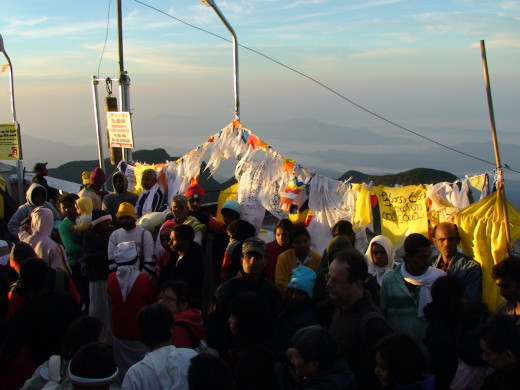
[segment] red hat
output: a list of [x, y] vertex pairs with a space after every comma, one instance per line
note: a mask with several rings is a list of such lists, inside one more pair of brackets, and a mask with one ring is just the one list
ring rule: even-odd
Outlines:
[[101, 168], [97, 167], [92, 171], [92, 172], [90, 176], [90, 183], [94, 184], [103, 185], [106, 181], [107, 180], [106, 176], [104, 172]]
[[198, 198], [202, 198], [205, 196], [205, 192], [203, 188], [197, 183], [195, 183], [188, 187], [185, 192], [185, 196], [189, 198], [192, 197]]

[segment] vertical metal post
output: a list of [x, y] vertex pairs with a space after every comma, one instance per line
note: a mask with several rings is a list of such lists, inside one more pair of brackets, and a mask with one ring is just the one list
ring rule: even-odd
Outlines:
[[99, 109], [98, 92], [97, 87], [99, 83], [96, 76], [92, 76], [92, 84], [93, 100], [95, 121], [96, 131], [98, 150], [98, 154], [99, 166], [106, 172], [105, 168], [103, 152], [103, 148], [101, 130], [101, 125], [100, 120]]
[[12, 115], [13, 121], [16, 125], [17, 129], [18, 147], [19, 158], [17, 161], [17, 174], [18, 186], [19, 204], [23, 204], [25, 201], [25, 187], [23, 171], [23, 159], [22, 142], [21, 135], [20, 126], [17, 121], [15, 104], [14, 87], [14, 79], [12, 63], [8, 55], [5, 50], [2, 36], [0, 34], [0, 52], [2, 52], [6, 58], [8, 62], [9, 73], [10, 87], [10, 95]]
[[[120, 98], [121, 104], [121, 111], [130, 111], [129, 97], [129, 93], [130, 79], [124, 69], [123, 41], [122, 11], [121, 7], [122, 0], [117, 0], [117, 8], [118, 30], [119, 71]], [[131, 159], [132, 149], [123, 148], [123, 159], [127, 161]]]
[[200, 0], [203, 4], [214, 9], [218, 16], [225, 25], [228, 30], [232, 35], [233, 49], [234, 80], [234, 90], [235, 110], [234, 108], [235, 115], [235, 119], [239, 121], [240, 119], [239, 91], [239, 83], [238, 50], [238, 44], [236, 35], [233, 29], [227, 20], [221, 12], [213, 0]]
[[[483, 63], [488, 105], [494, 150], [497, 168], [501, 168], [501, 164], [497, 139], [495, 122], [491, 91], [485, 47], [484, 40], [481, 40], [480, 43], [482, 59]], [[504, 220], [508, 253], [511, 249], [511, 238], [509, 222], [505, 189], [503, 184], [502, 187], [498, 189], [498, 196], [502, 201], [503, 206]]]

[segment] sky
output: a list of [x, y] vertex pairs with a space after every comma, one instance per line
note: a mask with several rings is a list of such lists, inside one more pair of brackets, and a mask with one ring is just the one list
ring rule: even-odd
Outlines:
[[[457, 130], [474, 130], [479, 136], [491, 132], [479, 40], [485, 40], [499, 142], [519, 145], [518, 126], [520, 119], [520, 1], [482, 0], [435, 1], [425, 0], [216, 0], [217, 5], [235, 30], [239, 42], [311, 77], [365, 108], [403, 126], [452, 146], [466, 140], [455, 139]], [[164, 13], [228, 39], [230, 35], [213, 10], [194, 0], [123, 0], [124, 64], [131, 79], [130, 98], [136, 147], [152, 145], [156, 127], [172, 141], [157, 137], [157, 148], [167, 144], [177, 153], [187, 152], [229, 123], [234, 117], [232, 50], [230, 43], [168, 17]], [[107, 0], [20, 0], [0, 0], [0, 30], [6, 50], [13, 63], [17, 117], [22, 129], [22, 137], [36, 137], [77, 146], [85, 145], [85, 154], [97, 158], [93, 109], [91, 76], [118, 78], [116, 2]], [[382, 136], [416, 138], [362, 110], [306, 78], [244, 48], [239, 48], [239, 89], [241, 122], [262, 137], [262, 124], [307, 119], [317, 120], [336, 127], [366, 128]], [[317, 151], [320, 147], [303, 128], [293, 142], [279, 143], [275, 137], [263, 140], [283, 151]], [[0, 123], [11, 122], [8, 72], [0, 73]], [[335, 132], [323, 127], [323, 145], [341, 147], [334, 142]], [[51, 168], [60, 164], [60, 147], [48, 151]], [[24, 150], [24, 158], [30, 167], [34, 162], [35, 150]], [[418, 139], [422, 148], [434, 147], [431, 143]], [[102, 82], [99, 89], [101, 99], [107, 94]], [[161, 13], [141, 3], [160, 9]], [[6, 63], [0, 55], [0, 65]]]

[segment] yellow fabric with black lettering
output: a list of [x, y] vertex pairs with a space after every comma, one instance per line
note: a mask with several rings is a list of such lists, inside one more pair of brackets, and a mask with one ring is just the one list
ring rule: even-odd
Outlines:
[[[460, 245], [466, 255], [472, 257], [482, 265], [482, 278], [483, 298], [491, 312], [495, 311], [498, 304], [502, 299], [497, 286], [491, 275], [493, 265], [503, 260], [507, 255], [507, 243], [504, 222], [504, 210], [502, 198], [496, 192], [458, 212], [454, 216], [461, 238]], [[520, 213], [508, 202], [508, 212], [511, 240], [513, 242], [520, 237]]]
[[381, 221], [381, 234], [389, 238], [396, 249], [402, 246], [407, 235], [414, 233], [419, 233], [428, 237], [428, 222], [426, 204], [426, 189], [421, 185], [416, 186], [415, 185], [402, 187], [390, 187], [382, 186], [372, 187], [372, 191], [377, 197], [379, 206]]

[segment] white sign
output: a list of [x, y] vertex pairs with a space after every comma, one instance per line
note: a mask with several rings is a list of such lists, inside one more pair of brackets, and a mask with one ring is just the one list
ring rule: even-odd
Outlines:
[[133, 148], [133, 141], [130, 114], [129, 112], [106, 112], [107, 129], [109, 138], [109, 143], [111, 147]]

